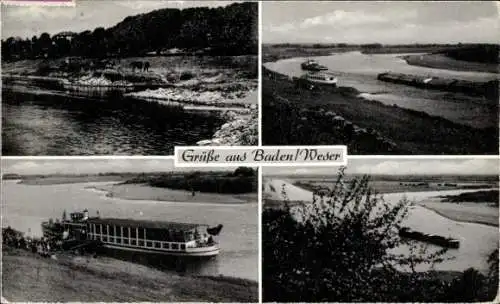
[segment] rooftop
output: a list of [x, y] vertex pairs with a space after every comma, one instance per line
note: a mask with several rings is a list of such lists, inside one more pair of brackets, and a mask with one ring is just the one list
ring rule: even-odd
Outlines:
[[208, 225], [200, 224], [187, 223], [169, 222], [162, 221], [142, 220], [129, 219], [115, 218], [89, 218], [88, 221], [90, 223], [100, 224], [104, 224], [128, 227], [148, 228], [155, 229], [181, 230], [185, 231], [194, 229], [198, 227], [208, 227]]

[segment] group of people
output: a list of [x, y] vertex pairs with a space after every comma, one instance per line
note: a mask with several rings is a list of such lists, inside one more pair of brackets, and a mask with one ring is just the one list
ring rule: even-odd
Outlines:
[[10, 226], [2, 229], [2, 240], [4, 245], [11, 247], [28, 250], [32, 251], [33, 253], [37, 253], [45, 257], [51, 256], [52, 252], [53, 252], [62, 245], [56, 241], [47, 239], [48, 238], [43, 237], [39, 239], [29, 237], [25, 237], [22, 233], [13, 229]]

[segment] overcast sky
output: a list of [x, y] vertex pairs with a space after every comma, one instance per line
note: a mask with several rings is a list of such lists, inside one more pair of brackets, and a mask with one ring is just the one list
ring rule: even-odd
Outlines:
[[[349, 174], [391, 175], [444, 175], [448, 174], [455, 175], [480, 175], [484, 174], [497, 175], [499, 170], [500, 161], [495, 159], [460, 159], [462, 160], [444, 159], [437, 160], [429, 159], [410, 160], [356, 159], [349, 159], [346, 171]], [[277, 168], [267, 167], [263, 169], [263, 176], [270, 175], [302, 175], [307, 174], [330, 175], [335, 176], [337, 173], [337, 167], [275, 167]]]
[[389, 44], [410, 43], [440, 43], [479, 42], [500, 43], [500, 29], [499, 22], [500, 2], [490, 1], [464, 1], [422, 2], [412, 1], [406, 2], [400, 1], [393, 2], [359, 1], [351, 2], [335, 1], [325, 2], [262, 2], [263, 43], [295, 42], [320, 43], [372, 43], [376, 42]]
[[2, 173], [12, 173], [25, 175], [34, 174], [90, 174], [114, 172], [157, 172], [180, 171], [232, 171], [236, 169], [235, 167], [217, 168], [175, 168], [172, 159], [116, 159], [112, 160], [108, 159], [96, 159], [46, 160], [30, 160], [8, 159], [2, 159]]
[[39, 36], [42, 32], [47, 32], [52, 35], [64, 31], [71, 31], [80, 32], [86, 30], [92, 30], [98, 27], [109, 27], [114, 25], [121, 21], [128, 16], [144, 13], [163, 8], [183, 8], [203, 6], [208, 7], [226, 6], [233, 2], [227, 1], [171, 1], [145, 0], [141, 1], [121, 0], [77, 0], [76, 5], [71, 7], [29, 6], [15, 6], [2, 4], [2, 38], [14, 37], [18, 36], [22, 38], [31, 37], [35, 35]]

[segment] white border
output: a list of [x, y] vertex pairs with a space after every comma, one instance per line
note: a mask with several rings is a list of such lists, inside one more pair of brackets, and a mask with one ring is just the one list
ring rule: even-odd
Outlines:
[[258, 37], [258, 120], [259, 118], [258, 125], [259, 130], [258, 135], [258, 145], [262, 147], [262, 1], [258, 1], [258, 16], [259, 20], [258, 25], [258, 32], [259, 30]]
[[3, 4], [11, 6], [40, 6], [61, 7], [75, 7], [76, 5], [76, 0], [65, 0], [67, 1], [61, 0], [46, 1], [40, 0], [30, 0], [32, 1], [26, 0], [1, 0], [1, 4]]
[[[306, 145], [302, 146], [174, 146], [174, 166], [179, 168], [200, 167], [237, 167], [241, 166], [256, 167], [297, 167], [312, 166], [316, 167], [321, 166], [346, 166], [348, 161], [347, 146], [341, 145], [321, 145], [313, 146]], [[339, 149], [343, 155], [342, 161], [321, 161], [299, 162], [256, 162], [252, 161], [240, 162], [226, 162], [206, 163], [196, 162], [198, 163], [179, 162], [179, 150], [184, 150], [191, 149], [196, 151], [221, 150], [225, 151], [230, 150], [244, 150], [249, 151], [257, 149], [263, 149], [267, 150], [280, 149]]]

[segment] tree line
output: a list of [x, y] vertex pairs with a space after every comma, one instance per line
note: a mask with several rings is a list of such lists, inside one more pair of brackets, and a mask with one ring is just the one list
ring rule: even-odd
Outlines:
[[220, 55], [258, 54], [258, 26], [257, 3], [237, 3], [222, 7], [213, 8], [201, 7], [182, 9], [159, 9], [149, 13], [126, 17], [123, 21], [110, 28], [98, 27], [93, 30], [88, 30], [78, 33], [62, 32], [52, 36], [48, 33], [43, 33], [39, 36], [24, 39], [17, 37], [10, 37], [1, 41], [3, 60], [9, 61], [26, 59], [49, 58], [57, 58], [67, 56], [80, 56], [94, 58], [138, 56], [151, 52], [160, 53], [164, 49], [178, 48], [192, 52], [202, 50], [209, 54]]

